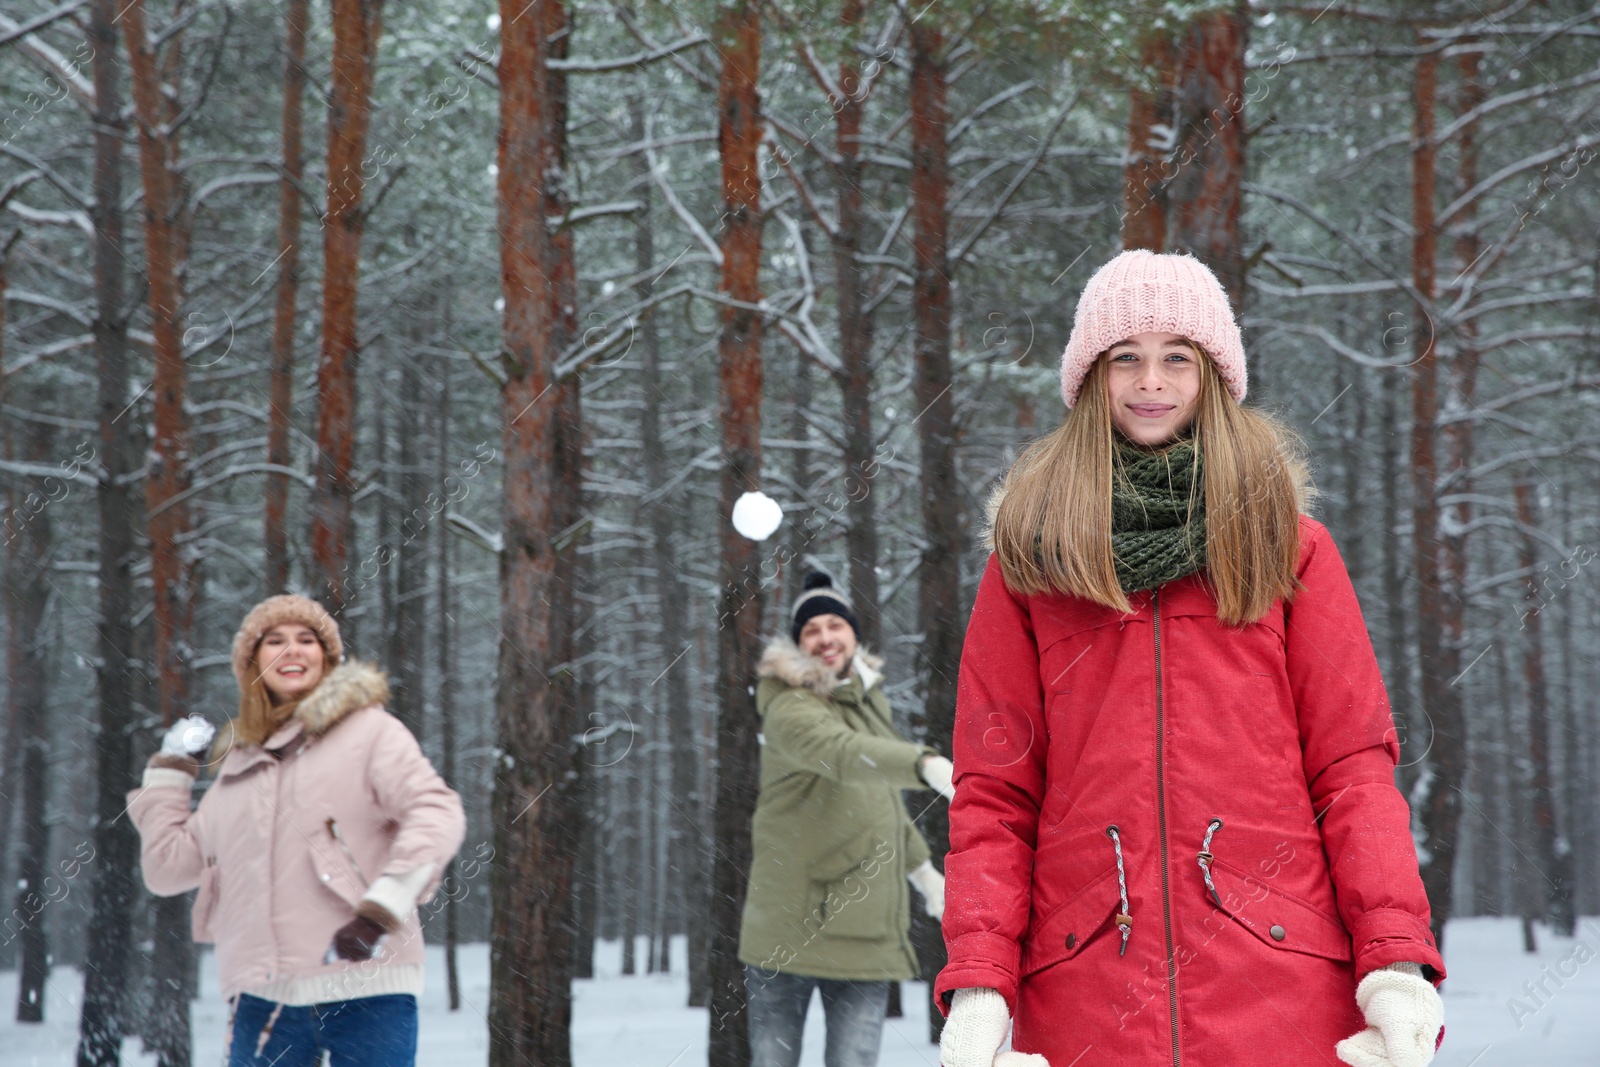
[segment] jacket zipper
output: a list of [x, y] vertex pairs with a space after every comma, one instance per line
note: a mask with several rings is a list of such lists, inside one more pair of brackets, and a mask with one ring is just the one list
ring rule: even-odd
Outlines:
[[1152, 602], [1155, 663], [1156, 719], [1156, 757], [1159, 841], [1162, 897], [1166, 948], [1166, 967], [1168, 983], [1172, 1054], [1173, 1067], [1181, 1066], [1174, 944], [1170, 896], [1168, 842], [1164, 784], [1164, 714], [1161, 663], [1159, 589], [1153, 592]]

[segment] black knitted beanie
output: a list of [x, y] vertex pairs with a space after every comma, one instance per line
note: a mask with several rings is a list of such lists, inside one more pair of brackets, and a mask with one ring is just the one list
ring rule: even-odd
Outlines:
[[791, 639], [797, 642], [806, 622], [813, 617], [825, 614], [835, 614], [847, 621], [859, 640], [860, 634], [859, 625], [846, 593], [834, 588], [831, 576], [824, 572], [814, 571], [807, 575], [803, 584], [803, 592], [796, 598], [792, 610]]

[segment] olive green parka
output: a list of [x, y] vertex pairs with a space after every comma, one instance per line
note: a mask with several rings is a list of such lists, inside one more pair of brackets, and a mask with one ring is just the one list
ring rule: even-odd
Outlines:
[[752, 825], [753, 859], [741, 929], [739, 959], [761, 970], [834, 979], [873, 981], [912, 979], [919, 971], [908, 933], [913, 892], [906, 875], [929, 858], [929, 848], [908, 815], [901, 791], [927, 788], [916, 770], [919, 759], [935, 750], [902, 740], [893, 727], [890, 705], [879, 684], [881, 659], [858, 651], [850, 675], [839, 679], [821, 659], [806, 655], [785, 636], [770, 642], [758, 667], [757, 709], [762, 718], [761, 789]]

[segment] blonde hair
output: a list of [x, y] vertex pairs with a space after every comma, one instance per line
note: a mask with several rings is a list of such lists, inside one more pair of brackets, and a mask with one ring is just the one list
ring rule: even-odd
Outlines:
[[[1193, 427], [1196, 463], [1200, 464], [1205, 505], [1207, 574], [1222, 622], [1240, 626], [1260, 619], [1278, 597], [1291, 598], [1299, 586], [1295, 573], [1299, 555], [1298, 515], [1313, 495], [1296, 434], [1271, 416], [1235, 403], [1204, 349], [1189, 342], [1200, 356], [1201, 385]], [[1060, 427], [1027, 448], [1006, 474], [992, 530], [993, 546], [1008, 588], [1021, 595], [1055, 592], [1086, 598], [1123, 613], [1133, 609], [1117, 578], [1111, 541], [1112, 481], [1117, 467], [1115, 441], [1107, 388], [1107, 363], [1102, 354], [1089, 369], [1077, 401]]]

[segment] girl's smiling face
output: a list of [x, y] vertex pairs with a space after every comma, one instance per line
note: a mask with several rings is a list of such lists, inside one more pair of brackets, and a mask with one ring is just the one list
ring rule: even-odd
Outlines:
[[275, 704], [299, 698], [314, 689], [324, 674], [326, 653], [315, 631], [302, 624], [290, 623], [275, 626], [264, 634], [257, 649], [255, 666]]
[[1112, 346], [1103, 357], [1107, 364], [1108, 397], [1113, 425], [1132, 443], [1156, 447], [1171, 441], [1189, 427], [1195, 416], [1201, 385], [1201, 356], [1192, 343], [1177, 334], [1148, 332], [1136, 334]]

